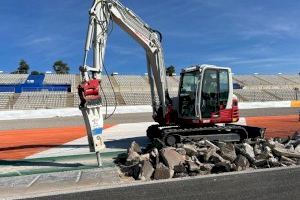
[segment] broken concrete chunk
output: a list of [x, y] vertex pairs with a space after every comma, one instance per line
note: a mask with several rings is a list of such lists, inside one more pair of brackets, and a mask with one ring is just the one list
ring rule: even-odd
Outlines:
[[186, 155], [187, 154], [185, 149], [183, 148], [177, 148], [176, 150], [179, 154], [184, 155]]
[[155, 167], [159, 162], [159, 153], [157, 148], [155, 148], [151, 150], [150, 154], [150, 158], [154, 164]]
[[272, 139], [268, 139], [266, 142], [267, 146], [268, 146], [272, 149], [276, 147], [279, 148], [285, 148], [284, 144], [278, 143], [280, 142], [275, 141]]
[[280, 159], [280, 164], [284, 166], [294, 166], [298, 164], [297, 161], [299, 159], [294, 160], [286, 157], [284, 156], [283, 155]]
[[240, 171], [245, 170], [248, 168], [249, 168], [250, 164], [248, 160], [245, 156], [241, 155], [238, 155], [236, 160], [234, 162], [236, 165], [236, 171]]
[[274, 158], [271, 158], [268, 160], [270, 165], [272, 166], [270, 167], [280, 167], [281, 165], [278, 160], [279, 159], [272, 157]]
[[200, 170], [204, 172], [206, 173], [204, 174], [210, 174], [212, 169], [214, 165], [215, 164], [204, 164], [200, 166]]
[[134, 141], [133, 141], [130, 146], [128, 150], [128, 154], [130, 150], [131, 152], [131, 150], [136, 152], [140, 154], [142, 153], [142, 151], [140, 145]]
[[148, 160], [144, 160], [142, 163], [142, 165], [140, 171], [139, 179], [142, 180], [151, 180], [151, 177], [154, 171], [154, 169], [152, 165]]
[[234, 145], [232, 143], [228, 143], [225, 145], [223, 145], [220, 147], [221, 155], [224, 159], [229, 160], [232, 162], [236, 159], [237, 156], [236, 153]]
[[216, 153], [216, 149], [214, 148], [209, 148], [208, 147], [207, 152], [204, 156], [204, 160], [207, 162], [208, 162], [211, 156], [215, 153]]
[[296, 151], [297, 150], [292, 150], [279, 147], [275, 147], [272, 149], [275, 155], [276, 154], [278, 156], [285, 156], [291, 158], [300, 158], [300, 152]]
[[224, 162], [220, 162], [216, 164], [215, 164], [212, 169], [211, 172], [214, 173], [230, 172], [231, 171], [231, 167], [230, 163]]
[[174, 171], [165, 166], [163, 163], [159, 163], [156, 167], [155, 171], [154, 172], [154, 179], [158, 180], [163, 179], [169, 179], [173, 177], [174, 173]]
[[300, 153], [300, 144], [298, 144], [295, 148], [294, 150], [298, 153]]
[[287, 144], [287, 146], [286, 144], [284, 148], [287, 149], [292, 150], [292, 151], [296, 149], [294, 148], [293, 144]]
[[281, 144], [285, 144], [289, 142], [290, 141], [290, 137], [285, 137], [287, 138], [274, 138], [274, 141], [280, 143]]
[[[164, 179], [168, 179], [174, 177], [180, 177], [202, 175], [232, 171], [251, 170], [259, 168], [282, 167], [300, 165], [300, 139], [296, 140], [292, 138], [278, 138], [274, 139], [253, 139], [243, 140], [243, 143], [235, 143], [213, 142], [202, 140], [198, 142], [176, 143], [176, 148], [172, 147], [166, 147], [161, 144], [157, 146], [153, 143], [144, 150], [135, 142], [132, 142], [127, 153], [119, 155], [115, 161], [119, 166], [123, 175], [132, 177], [137, 180]], [[298, 135], [294, 137], [299, 138]]]
[[125, 166], [126, 165], [132, 165], [138, 163], [140, 160], [140, 155], [136, 152], [132, 150], [129, 150], [127, 159], [126, 160]]
[[254, 151], [255, 156], [256, 156], [262, 153], [263, 149], [261, 144], [255, 144], [253, 149]]
[[196, 172], [200, 171], [200, 165], [199, 165], [192, 161], [188, 161], [187, 163], [188, 167], [188, 170], [191, 172]]
[[173, 178], [180, 178], [186, 177], [190, 176], [186, 173], [175, 173], [173, 176]]
[[182, 164], [174, 166], [174, 172], [177, 173], [185, 173], [186, 172], [186, 168], [185, 165]]
[[215, 149], [216, 151], [220, 150], [220, 148], [211, 142], [207, 140], [205, 140], [205, 144], [210, 147]]
[[269, 163], [267, 159], [257, 159], [259, 160], [255, 160], [254, 166], [262, 168], [266, 168], [264, 167], [268, 168], [270, 167], [269, 164]]
[[225, 159], [217, 153], [215, 151], [211, 157], [210, 157], [209, 161], [215, 164], [218, 163], [222, 162], [226, 163], [230, 163], [231, 162]]
[[243, 146], [246, 153], [247, 154], [252, 158], [256, 157], [255, 156], [254, 151], [252, 146], [247, 143], [243, 143]]
[[149, 161], [150, 159], [150, 153], [145, 153], [147, 154], [140, 155], [140, 161], [144, 161], [145, 160]]
[[132, 177], [137, 180], [139, 176], [141, 166], [138, 162], [137, 164], [129, 166], [123, 165], [119, 165], [121, 171], [124, 175]]
[[189, 144], [184, 144], [182, 148], [185, 150], [187, 155], [191, 157], [192, 156], [198, 155], [197, 154], [197, 149], [195, 145]]
[[268, 146], [266, 146], [262, 152], [262, 153], [256, 156], [256, 159], [268, 159], [274, 157], [272, 153], [272, 151], [270, 147]]
[[196, 156], [192, 156], [191, 159], [192, 161], [199, 165], [203, 165], [202, 164], [198, 159]]
[[[249, 155], [249, 151], [248, 154], [244, 148], [244, 145], [240, 146], [242, 145], [235, 145], [236, 151], [237, 153], [242, 155], [246, 157], [250, 163], [253, 163], [251, 164], [255, 163], [255, 158], [254, 158]], [[254, 152], [253, 153], [254, 155]]]
[[173, 148], [168, 147], [160, 150], [160, 154], [162, 158], [164, 164], [171, 169], [174, 169], [174, 166], [180, 165], [184, 163], [185, 161], [185, 156], [184, 156], [180, 154]]
[[198, 155], [202, 155], [207, 154], [208, 150], [208, 148], [206, 147], [202, 147], [197, 149]]
[[231, 171], [236, 171], [237, 169], [236, 164], [235, 163], [231, 163], [230, 165]]
[[298, 163], [296, 161], [287, 157], [283, 156], [281, 156], [280, 161], [283, 162], [292, 164], [296, 165]]

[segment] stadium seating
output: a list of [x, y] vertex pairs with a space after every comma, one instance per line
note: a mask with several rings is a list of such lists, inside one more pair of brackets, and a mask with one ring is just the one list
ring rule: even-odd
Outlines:
[[[269, 90], [265, 90], [267, 91], [274, 94], [275, 96], [279, 97], [280, 100], [296, 100], [296, 91], [293, 89], [267, 89]], [[298, 91], [299, 95], [299, 99], [300, 97], [300, 93]]]
[[282, 75], [280, 76], [291, 81], [294, 83], [300, 84], [300, 75]]
[[235, 75], [234, 77], [238, 82], [243, 83], [243, 85], [249, 86], [262, 85], [268, 85], [269, 83], [265, 81], [261, 80], [256, 77], [252, 75]]
[[0, 84], [4, 85], [15, 84], [21, 84], [25, 82], [28, 76], [28, 74], [0, 74]]
[[133, 92], [125, 92], [121, 93], [124, 99], [126, 104], [129, 105], [147, 105], [151, 104], [151, 97], [149, 93]]
[[279, 85], [277, 84], [284, 85], [290, 85], [294, 84], [293, 82], [283, 78], [277, 75], [256, 75], [256, 77], [257, 77], [264, 80], [273, 85]]
[[120, 87], [129, 87], [133, 88], [137, 86], [147, 86], [148, 84], [145, 79], [141, 76], [127, 75], [116, 75], [114, 76], [117, 82]]
[[[262, 90], [252, 89], [237, 89], [233, 91], [235, 92], [234, 93], [241, 96], [248, 101], [256, 102], [257, 101], [273, 101], [278, 100], [277, 98], [267, 93]], [[243, 101], [243, 99], [240, 99], [240, 101]]]
[[57, 108], [66, 107], [67, 92], [22, 92], [18, 98], [16, 100], [14, 105], [13, 106], [14, 109], [26, 109], [51, 108]]
[[67, 84], [74, 85], [75, 83], [75, 79], [76, 75], [72, 74], [47, 74], [45, 75], [44, 84]]
[[10, 97], [11, 99], [14, 93], [0, 93], [0, 109], [9, 109], [10, 105], [9, 104]]

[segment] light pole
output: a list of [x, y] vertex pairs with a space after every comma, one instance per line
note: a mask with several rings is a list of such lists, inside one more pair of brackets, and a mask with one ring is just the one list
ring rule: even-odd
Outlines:
[[295, 100], [298, 100], [298, 94], [299, 88], [297, 87], [294, 88], [295, 94]]

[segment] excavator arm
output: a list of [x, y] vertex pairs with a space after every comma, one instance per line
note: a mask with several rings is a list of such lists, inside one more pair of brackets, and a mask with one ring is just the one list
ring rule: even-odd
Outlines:
[[[103, 120], [101, 110], [101, 104], [100, 89], [102, 72], [104, 67], [104, 58], [107, 39], [109, 32], [109, 27], [112, 21], [118, 25], [145, 49], [147, 62], [147, 67], [152, 99], [153, 115], [154, 120], [162, 124], [168, 124], [169, 113], [171, 109], [171, 101], [168, 92], [166, 77], [166, 72], [164, 64], [163, 50], [161, 44], [161, 34], [157, 31], [152, 29], [144, 22], [132, 11], [124, 6], [117, 0], [95, 0], [89, 12], [89, 21], [84, 53], [83, 65], [80, 67], [81, 79], [81, 83], [78, 88], [78, 92], [80, 97], [80, 108], [84, 117], [90, 146], [90, 151], [94, 151], [98, 152], [105, 146], [101, 137], [103, 125]], [[93, 63], [90, 67], [87, 63], [90, 49], [93, 53]], [[156, 92], [159, 98], [159, 103], [157, 104], [155, 96]]]
[[[89, 12], [90, 16], [88, 29], [85, 48], [85, 52], [83, 66], [81, 69], [82, 80], [86, 87], [82, 91], [84, 96], [89, 95], [89, 92], [95, 95], [100, 95], [97, 92], [96, 81], [92, 80], [101, 80], [107, 38], [111, 21], [115, 22], [118, 25], [145, 49], [147, 61], [147, 67], [151, 92], [154, 119], [163, 124], [168, 111], [168, 106], [171, 102], [168, 92], [164, 62], [163, 51], [160, 40], [162, 35], [157, 31], [152, 29], [144, 22], [132, 11], [128, 8], [124, 7], [118, 0], [95, 0], [94, 3]], [[93, 66], [88, 66], [87, 61], [88, 53], [91, 48], [93, 45]], [[159, 104], [158, 106], [155, 97], [155, 90], [159, 98]]]

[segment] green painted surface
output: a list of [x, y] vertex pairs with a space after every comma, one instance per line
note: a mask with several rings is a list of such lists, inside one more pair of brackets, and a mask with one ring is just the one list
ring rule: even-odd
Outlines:
[[[14, 160], [0, 160], [0, 177], [7, 177], [27, 175], [44, 173], [57, 172], [80, 170], [88, 169], [97, 168], [97, 161], [95, 153], [91, 153], [89, 154], [77, 155], [54, 157], [38, 158], [34, 159]], [[109, 152], [101, 153], [102, 162], [103, 164], [103, 168], [111, 167], [115, 167], [114, 158], [119, 154], [127, 151], [115, 151], [113, 152]]]

